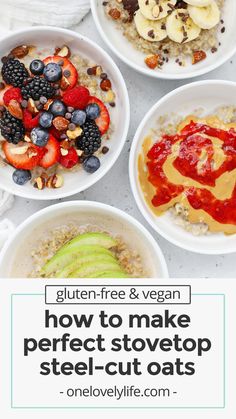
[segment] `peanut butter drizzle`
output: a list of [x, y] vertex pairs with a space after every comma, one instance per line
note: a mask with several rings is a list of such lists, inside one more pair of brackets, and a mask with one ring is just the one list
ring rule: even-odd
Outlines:
[[[153, 213], [158, 216], [163, 215], [166, 211], [177, 203], [182, 204], [188, 211], [188, 220], [192, 223], [207, 223], [210, 232], [223, 232], [226, 234], [236, 234], [236, 225], [220, 223], [213, 219], [210, 214], [201, 209], [196, 211], [190, 204], [184, 192], [166, 204], [156, 207], [152, 206], [152, 199], [156, 192], [155, 187], [148, 181], [147, 154], [153, 144], [153, 140], [151, 136], [147, 136], [142, 145], [142, 150], [138, 157], [138, 172], [140, 185], [146, 201]], [[184, 176], [175, 169], [173, 162], [177, 156], [180, 142], [176, 142], [172, 148], [172, 152], [168, 157], [163, 166], [164, 173], [171, 183], [178, 185], [183, 185], [187, 187], [193, 186], [197, 188], [205, 188], [212, 192], [217, 199], [224, 200], [231, 197], [236, 181], [236, 169], [230, 172], [226, 172], [216, 180], [216, 185], [213, 187], [207, 185], [203, 185], [192, 179]], [[177, 126], [177, 133], [192, 121], [206, 124], [212, 127], [229, 131], [230, 127], [236, 129], [236, 123], [232, 123], [226, 124], [215, 116], [211, 116], [204, 118], [198, 118], [193, 115], [189, 115]], [[215, 168], [219, 168], [224, 161], [225, 157], [224, 153], [221, 148], [222, 141], [217, 138], [210, 137], [214, 145], [214, 160]], [[205, 157], [203, 150], [202, 159]]]

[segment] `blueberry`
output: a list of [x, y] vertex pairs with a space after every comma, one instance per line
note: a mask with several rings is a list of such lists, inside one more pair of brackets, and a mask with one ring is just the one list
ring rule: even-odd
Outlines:
[[17, 169], [13, 172], [13, 173], [12, 177], [14, 182], [19, 185], [23, 185], [28, 182], [31, 178], [31, 172], [29, 170]]
[[49, 112], [43, 112], [40, 117], [39, 122], [41, 126], [41, 127], [46, 128], [47, 128], [51, 127], [53, 119], [53, 114]]
[[48, 131], [42, 128], [37, 128], [39, 127], [35, 128], [31, 131], [31, 139], [33, 143], [34, 144], [40, 147], [44, 147], [47, 143], [49, 138], [49, 134]]
[[55, 63], [49, 63], [45, 66], [44, 71], [44, 76], [47, 81], [51, 82], [55, 82], [59, 81], [62, 77], [62, 71], [61, 66]]
[[88, 118], [90, 119], [94, 119], [98, 118], [100, 114], [100, 110], [99, 106], [95, 103], [92, 103], [87, 106], [85, 110]]
[[49, 110], [54, 116], [64, 116], [67, 110], [67, 109], [63, 102], [59, 100], [56, 100], [50, 105]]
[[32, 74], [37, 75], [41, 75], [43, 73], [45, 65], [44, 65], [43, 61], [42, 61], [38, 59], [34, 60], [33, 60], [30, 65], [30, 70]]
[[80, 110], [75, 110], [72, 114], [72, 116], [71, 121], [75, 124], [80, 126], [84, 124], [86, 120], [86, 113], [84, 111]]
[[83, 163], [83, 167], [85, 171], [89, 173], [93, 173], [99, 169], [100, 165], [100, 160], [95, 156], [91, 156], [87, 158], [86, 158]]

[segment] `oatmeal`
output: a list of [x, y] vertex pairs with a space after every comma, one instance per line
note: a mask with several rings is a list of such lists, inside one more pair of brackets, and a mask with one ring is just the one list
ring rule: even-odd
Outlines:
[[121, 237], [117, 236], [114, 237], [107, 232], [93, 225], [78, 226], [77, 224], [71, 223], [69, 225], [59, 227], [50, 232], [45, 239], [41, 240], [31, 254], [34, 270], [30, 273], [29, 277], [67, 278], [80, 277], [120, 277], [118, 278], [133, 277], [138, 278], [147, 276], [143, 269], [140, 255], [128, 247]]
[[[162, 67], [164, 63], [168, 62], [170, 58], [176, 59], [176, 63], [181, 66], [186, 65], [186, 57], [191, 57], [192, 64], [196, 64], [206, 58], [208, 52], [215, 53], [219, 47], [218, 33], [219, 25], [223, 26], [221, 32], [225, 30], [223, 21], [221, 17], [224, 4], [224, 0], [188, 0], [184, 1], [176, 0], [110, 0], [103, 3], [106, 15], [109, 19], [114, 20], [118, 29], [122, 31], [125, 37], [140, 51], [146, 55], [145, 62], [149, 68], [153, 69]], [[156, 65], [152, 64], [155, 59]]]
[[93, 173], [100, 168], [104, 147], [106, 143], [106, 153], [109, 152], [109, 141], [112, 131], [111, 111], [115, 104], [115, 96], [110, 79], [99, 64], [92, 62], [71, 50], [65, 45], [52, 51], [39, 49], [35, 47], [23, 45], [15, 48], [6, 56], [2, 58], [2, 63], [0, 89], [0, 101], [1, 159], [15, 169], [12, 175], [13, 181], [18, 185], [24, 185], [30, 181], [34, 187], [40, 190], [46, 188], [63, 188], [64, 180], [63, 174], [67, 171], [84, 170], [88, 173]]
[[224, 107], [216, 111], [213, 115], [201, 116], [200, 109], [196, 114], [190, 115], [183, 119], [177, 118], [175, 125], [169, 122], [168, 118], [163, 118], [164, 125], [160, 128], [159, 139], [156, 143], [155, 131], [151, 132], [144, 140], [138, 163], [138, 168], [140, 184], [146, 200], [153, 212], [158, 216], [170, 211], [176, 222], [195, 235], [217, 232], [222, 232], [226, 234], [236, 234], [236, 228], [236, 113], [234, 107]]

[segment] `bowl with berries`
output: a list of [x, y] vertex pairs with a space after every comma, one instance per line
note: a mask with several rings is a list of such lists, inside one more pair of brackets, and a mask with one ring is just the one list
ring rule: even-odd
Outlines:
[[14, 33], [1, 41], [0, 54], [1, 58], [0, 85], [0, 187], [16, 195], [33, 199], [58, 199], [78, 193], [86, 189], [103, 177], [114, 164], [120, 153], [126, 139], [129, 125], [129, 100], [125, 83], [119, 70], [108, 54], [90, 40], [74, 32], [57, 28], [37, 27]]

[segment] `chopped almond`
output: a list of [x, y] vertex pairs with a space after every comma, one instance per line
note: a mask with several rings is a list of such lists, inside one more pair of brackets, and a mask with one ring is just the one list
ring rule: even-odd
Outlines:
[[192, 63], [193, 65], [203, 60], [207, 57], [206, 53], [202, 50], [197, 50], [199, 51], [194, 51], [193, 54], [192, 59]]
[[11, 114], [13, 116], [18, 119], [22, 119], [23, 117], [23, 113], [20, 104], [16, 101], [18, 100], [12, 99], [9, 104], [8, 106], [8, 110]]
[[145, 62], [148, 67], [152, 69], [154, 69], [158, 66], [159, 62], [159, 58], [160, 58], [158, 54], [154, 54], [156, 55], [149, 55], [145, 58]]
[[108, 79], [103, 79], [105, 80], [101, 80], [100, 87], [103, 91], [107, 91], [111, 89], [111, 81]]
[[115, 8], [111, 9], [110, 8], [109, 15], [113, 18], [111, 19], [118, 20], [120, 18], [121, 14], [119, 10]]
[[29, 47], [26, 45], [22, 45], [18, 46], [11, 50], [10, 54], [14, 56], [16, 58], [24, 58], [27, 54], [28, 56], [29, 51]]

